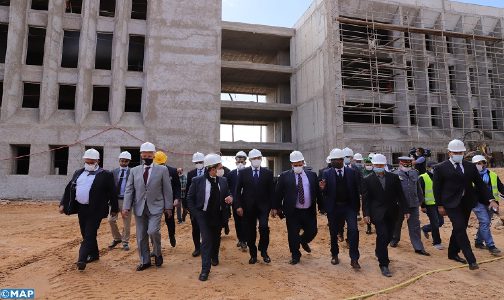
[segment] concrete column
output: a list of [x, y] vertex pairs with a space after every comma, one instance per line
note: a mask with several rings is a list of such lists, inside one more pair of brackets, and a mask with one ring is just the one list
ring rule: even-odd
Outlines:
[[75, 116], [77, 124], [82, 124], [91, 110], [92, 104], [92, 78], [95, 62], [97, 21], [99, 6], [99, 0], [90, 0], [88, 1], [83, 1], [82, 14], [82, 26], [80, 35], [79, 50], [78, 80], [76, 88], [76, 99]]
[[131, 0], [120, 0], [116, 2], [116, 11], [117, 15], [115, 19], [115, 29], [113, 41], [112, 60], [112, 75], [111, 96], [111, 100], [109, 104], [109, 113], [112, 126], [113, 125], [117, 124], [120, 120], [125, 108], [125, 79], [128, 66], [128, 50], [129, 42], [128, 21], [130, 20], [132, 3]]
[[[51, 153], [46, 151], [50, 150], [47, 144], [31, 144], [30, 151], [31, 157], [30, 155], [29, 171], [29, 175], [35, 177], [43, 177], [50, 174], [51, 160]], [[40, 153], [42, 154], [32, 155], [36, 153]]]
[[1, 120], [4, 121], [12, 117], [18, 109], [22, 106], [23, 85], [21, 73], [23, 63], [25, 44], [28, 28], [26, 24], [28, 0], [19, 0], [17, 1], [11, 1], [10, 5], [9, 20], [8, 37], [6, 55], [4, 77], [4, 88], [2, 106]]
[[62, 44], [64, 33], [62, 25], [62, 21], [65, 8], [65, 0], [54, 0], [49, 2], [48, 17], [48, 24], [46, 30], [46, 35], [44, 55], [43, 76], [41, 87], [40, 110], [40, 118], [41, 122], [49, 120], [58, 107], [59, 85], [57, 80], [53, 80], [58, 77], [58, 73], [61, 61]]

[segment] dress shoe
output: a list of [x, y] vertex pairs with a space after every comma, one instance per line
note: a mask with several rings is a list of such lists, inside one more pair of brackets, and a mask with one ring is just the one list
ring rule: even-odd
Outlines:
[[487, 247], [482, 243], [475, 243], [474, 247], [480, 249], [487, 249]]
[[200, 272], [199, 279], [201, 281], [207, 281], [208, 279], [209, 273], [203, 272], [201, 274]]
[[488, 247], [489, 252], [493, 255], [496, 256], [500, 255], [501, 251], [500, 249], [499, 249], [495, 246], [492, 246]]
[[308, 253], [311, 253], [311, 249], [308, 243], [301, 243], [302, 248]]
[[139, 264], [136, 269], [136, 271], [142, 271], [151, 267], [152, 266], [149, 262], [148, 264]]
[[469, 269], [471, 270], [475, 270], [479, 269], [479, 267], [478, 263], [474, 262], [476, 263], [470, 263], [469, 265]]
[[388, 277], [392, 277], [392, 275], [388, 267], [386, 266], [381, 266], [380, 269], [383, 276]]
[[415, 254], [416, 253], [420, 255], [426, 256], [430, 256], [430, 254], [424, 250], [415, 250]]
[[331, 264], [334, 265], [335, 265], [339, 264], [339, 260], [338, 256], [333, 256], [331, 260]]
[[121, 240], [114, 240], [110, 243], [112, 244], [109, 244], [108, 248], [111, 249], [115, 248], [117, 245], [121, 243]]
[[351, 263], [352, 268], [356, 270], [362, 269], [361, 268], [361, 267], [357, 260], [352, 260]]
[[169, 237], [169, 241], [171, 246], [174, 247], [176, 246], [176, 240], [175, 235], [170, 235]]
[[125, 251], [129, 251], [130, 249], [129, 244], [127, 243], [123, 243], [123, 250]]
[[261, 253], [261, 255], [262, 257], [264, 262], [266, 263], [270, 263], [271, 261], [271, 260], [268, 254], [266, 253], [268, 252], [265, 252]]
[[422, 230], [423, 233], [425, 238], [428, 239], [430, 238], [430, 236], [429, 232]]
[[163, 258], [161, 254], [160, 256], [156, 256], [155, 259], [155, 264], [158, 268], [159, 267], [163, 264]]
[[244, 252], [248, 251], [247, 250], [247, 243], [246, 242], [242, 242], [241, 245], [241, 250]]
[[249, 260], [249, 264], [253, 264], [257, 263], [257, 257], [251, 257]]
[[86, 266], [86, 262], [84, 262], [80, 261], [76, 263], [78, 270], [81, 270], [79, 271], [85, 270]]
[[216, 266], [219, 265], [219, 259], [217, 258], [213, 259], [211, 259], [211, 264], [212, 266]]
[[396, 248], [398, 246], [398, 242], [396, 241], [391, 241], [389, 245], [391, 246], [389, 247]]
[[460, 263], [465, 264], [467, 263], [467, 261], [459, 256], [460, 255], [457, 255], [449, 257], [450, 260], [453, 260]]
[[300, 259], [298, 258], [292, 258], [289, 262], [289, 264], [294, 265], [298, 264], [300, 261]]
[[192, 254], [193, 257], [197, 257], [200, 256], [201, 252], [200, 249], [196, 249]]
[[88, 255], [86, 261], [86, 263], [90, 263], [96, 261], [100, 260], [99, 259], [99, 257], [97, 256]]

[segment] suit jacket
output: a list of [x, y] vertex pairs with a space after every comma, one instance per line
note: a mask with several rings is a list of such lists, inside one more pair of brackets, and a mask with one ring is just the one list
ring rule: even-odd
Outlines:
[[[238, 174], [239, 174], [237, 169], [235, 169], [226, 174], [225, 176], [228, 182], [229, 188], [232, 195], [235, 200], [236, 197], [236, 189], [238, 178]], [[243, 169], [242, 170], [243, 172]]]
[[[198, 176], [193, 178], [193, 182], [191, 186], [187, 195], [187, 199], [188, 209], [193, 213], [197, 213], [203, 211], [206, 194], [206, 186], [207, 180], [206, 176]], [[226, 177], [219, 177], [219, 183], [218, 181], [220, 192], [220, 201], [221, 212], [223, 212], [227, 205], [224, 200], [227, 197], [231, 195], [228, 185]]]
[[[114, 213], [119, 212], [116, 184], [114, 182], [114, 178], [111, 172], [102, 169], [98, 170], [89, 193], [89, 205], [91, 210], [96, 212], [101, 218], [106, 218], [108, 215], [110, 206], [110, 212]], [[76, 171], [73, 175], [71, 180], [67, 185], [59, 205], [63, 205], [65, 214], [69, 215], [77, 213], [76, 196], [76, 186], [77, 178], [84, 172], [83, 168]]]
[[[346, 183], [347, 193], [347, 199], [352, 208], [357, 212], [360, 210], [360, 177], [357, 171], [347, 167], [345, 167], [343, 177]], [[335, 208], [335, 203], [339, 193], [336, 187], [336, 178], [337, 174], [334, 168], [328, 168], [323, 172], [322, 178], [326, 180], [326, 187], [324, 191], [323, 191], [325, 198], [324, 208], [327, 213], [332, 213]]]
[[[279, 176], [275, 190], [275, 200], [273, 204], [273, 208], [282, 211], [288, 217], [294, 213], [298, 199], [296, 180], [297, 173], [296, 175], [292, 169], [284, 172]], [[317, 204], [321, 203], [322, 199], [317, 176], [314, 172], [305, 170], [305, 173], [308, 179], [310, 187], [310, 191], [311, 205], [309, 209], [316, 216], [316, 208]]]
[[166, 166], [168, 169], [171, 180], [171, 183], [173, 195], [173, 200], [178, 199], [180, 200], [181, 198], [181, 184], [180, 179], [178, 174], [177, 169], [167, 165]]
[[274, 200], [274, 185], [273, 172], [266, 168], [260, 168], [258, 185], [254, 183], [252, 167], [248, 167], [239, 172], [236, 188], [236, 198], [234, 202], [235, 208], [242, 208], [246, 210], [256, 207], [263, 211], [269, 211], [271, 208]]
[[371, 217], [372, 220], [379, 220], [383, 219], [385, 215], [392, 216], [397, 216], [401, 210], [402, 211], [405, 206], [405, 200], [400, 180], [398, 176], [389, 172], [385, 172], [385, 188], [384, 190], [377, 176], [374, 172], [364, 178], [362, 204], [363, 202], [363, 215]]
[[454, 208], [461, 205], [467, 208], [474, 208], [478, 201], [485, 205], [489, 205], [489, 200], [494, 198], [492, 194], [484, 183], [475, 165], [469, 162], [463, 161], [462, 165], [464, 169], [464, 174], [458, 173], [449, 159], [435, 166], [433, 180], [433, 189], [434, 195], [437, 205], [449, 208]]
[[[119, 168], [117, 168], [113, 170], [112, 173], [114, 177], [114, 180], [116, 184], [118, 196], [120, 193], [120, 186], [118, 185], [119, 181], [120, 173], [121, 173], [121, 169]], [[125, 178], [122, 180], [124, 180], [126, 184], [131, 170], [129, 167], [125, 173]]]
[[183, 205], [184, 207], [188, 207], [187, 202], [188, 191], [189, 191], [192, 181], [196, 176], [197, 178], [197, 169], [193, 169], [187, 173], [186, 193], [186, 195], [184, 199], [183, 200]]
[[126, 188], [124, 198], [123, 209], [129, 210], [134, 207], [135, 216], [142, 216], [146, 204], [151, 214], [159, 214], [163, 213], [164, 209], [173, 209], [173, 194], [169, 172], [167, 168], [163, 166], [152, 164], [151, 167], [152, 169], [146, 186], [143, 178], [144, 168], [144, 164], [131, 169]]

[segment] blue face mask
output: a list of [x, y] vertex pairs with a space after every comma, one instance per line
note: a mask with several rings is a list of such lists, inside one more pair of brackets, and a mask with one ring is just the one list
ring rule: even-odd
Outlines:
[[384, 173], [385, 171], [385, 169], [384, 168], [380, 168], [374, 167], [373, 170], [375, 173]]
[[463, 155], [452, 155], [452, 160], [456, 163], [461, 163], [463, 160]]

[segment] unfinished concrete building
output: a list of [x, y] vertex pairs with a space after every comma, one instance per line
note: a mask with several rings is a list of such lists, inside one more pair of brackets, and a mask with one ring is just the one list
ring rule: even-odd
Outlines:
[[446, 144], [451, 138], [465, 138], [469, 142], [485, 141], [496, 162], [501, 162], [504, 149], [504, 10], [441, 0], [400, 0], [396, 1], [316, 0], [292, 29], [222, 21], [220, 0], [114, 0], [15, 0], [0, 0], [0, 160], [0, 198], [57, 198], [74, 170], [81, 166], [82, 151], [95, 146], [102, 154], [102, 165], [109, 169], [116, 167], [118, 154], [124, 149], [134, 153], [133, 165], [140, 163], [138, 148], [142, 141], [151, 141], [168, 153], [169, 164], [190, 169], [192, 152], [222, 151], [224, 155], [233, 155], [239, 150], [262, 149], [269, 167], [277, 174], [289, 167], [288, 154], [295, 149], [303, 151], [308, 164], [315, 169], [322, 167], [330, 148], [348, 146], [361, 153], [382, 152], [392, 160], [417, 146], [431, 148], [434, 160], [444, 159]]

